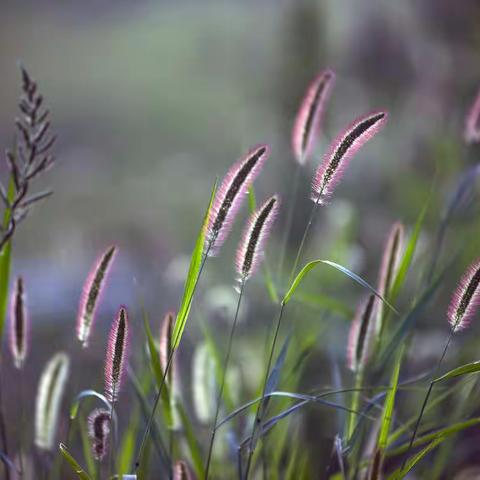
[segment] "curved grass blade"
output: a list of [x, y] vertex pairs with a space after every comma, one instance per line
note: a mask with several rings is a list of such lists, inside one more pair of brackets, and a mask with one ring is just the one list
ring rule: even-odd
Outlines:
[[97, 398], [102, 401], [107, 409], [111, 409], [111, 403], [107, 400], [105, 396], [92, 389], [86, 389], [79, 393], [74, 399], [71, 404], [70, 409], [70, 420], [74, 420], [77, 416], [81, 402], [86, 398], [93, 397]]
[[74, 458], [69, 452], [66, 446], [61, 442], [59, 446], [60, 451], [67, 462], [68, 462], [72, 469], [79, 479], [84, 480], [91, 480], [91, 478], [82, 468]]
[[436, 383], [452, 378], [469, 374], [476, 373], [480, 372], [480, 361], [476, 361], [461, 366], [453, 369], [441, 376], [435, 379], [433, 382]]
[[212, 206], [216, 191], [217, 182], [215, 181], [211, 194], [209, 205], [205, 213], [202, 223], [191, 258], [188, 274], [185, 283], [182, 301], [176, 319], [172, 335], [173, 341], [172, 349], [174, 350], [178, 347], [186, 325], [191, 307], [196, 284], [198, 280], [201, 265], [204, 254], [206, 236], [210, 211]]
[[368, 290], [378, 298], [393, 311], [398, 314], [398, 311], [375, 289], [372, 286], [359, 276], [345, 267], [329, 260], [324, 260], [318, 259], [310, 262], [305, 265], [293, 281], [282, 302], [285, 306], [290, 300], [301, 282], [307, 273], [320, 264], [326, 264], [338, 270]]
[[404, 478], [413, 467], [425, 457], [429, 452], [437, 447], [441, 443], [445, 440], [445, 437], [440, 437], [433, 441], [426, 447], [416, 454], [408, 461], [403, 469], [401, 468], [397, 469], [393, 474], [389, 476], [387, 480], [400, 480]]
[[383, 451], [387, 445], [390, 428], [393, 412], [396, 394], [398, 388], [399, 374], [403, 356], [405, 344], [403, 344], [398, 353], [392, 374], [390, 385], [390, 389], [387, 394], [381, 422], [381, 426], [378, 443], [378, 447]]

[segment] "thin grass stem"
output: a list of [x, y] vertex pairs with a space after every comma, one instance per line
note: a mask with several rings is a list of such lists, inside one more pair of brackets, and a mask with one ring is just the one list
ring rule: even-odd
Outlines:
[[435, 382], [434, 381], [440, 368], [441, 364], [444, 359], [449, 346], [455, 332], [455, 329], [452, 329], [449, 335], [442, 354], [432, 375], [428, 389], [426, 394], [418, 417], [410, 440], [409, 445], [405, 454], [400, 470], [402, 472], [407, 462], [409, 453], [412, 447], [425, 410]]
[[355, 427], [356, 417], [356, 413], [353, 413], [359, 410], [358, 409], [363, 381], [363, 369], [361, 368], [355, 373], [355, 385], [352, 397], [351, 407], [351, 411], [348, 417], [346, 436], [347, 441], [351, 440]]
[[214, 420], [211, 435], [205, 470], [205, 474], [204, 478], [208, 480], [211, 460], [217, 429], [217, 425], [220, 409], [221, 400], [223, 395], [228, 367], [230, 359], [231, 351], [238, 318], [246, 280], [243, 278], [240, 285], [240, 291], [233, 323], [231, 328], [227, 346], [226, 355], [224, 361], [223, 371], [219, 390], [217, 395]]

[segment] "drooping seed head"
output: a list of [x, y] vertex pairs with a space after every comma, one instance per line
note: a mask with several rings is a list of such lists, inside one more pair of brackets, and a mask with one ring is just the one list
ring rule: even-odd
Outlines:
[[352, 123], [345, 131], [341, 133], [331, 145], [317, 171], [312, 182], [312, 190], [311, 199], [315, 202], [322, 204], [332, 195], [335, 187], [341, 179], [350, 160], [358, 150], [382, 128], [386, 121], [388, 113], [380, 111], [359, 118]]
[[192, 480], [193, 478], [190, 472], [190, 470], [186, 462], [182, 460], [180, 460], [175, 463], [173, 475], [173, 480]]
[[[402, 223], [396, 221], [391, 228], [384, 248], [378, 282], [378, 291], [380, 295], [386, 298], [389, 294], [398, 271], [399, 266], [403, 250], [404, 230]], [[383, 302], [378, 302], [377, 309], [377, 319], [375, 331], [376, 335], [378, 336], [381, 330], [382, 324], [382, 320], [384, 313], [384, 306]]]
[[127, 312], [125, 307], [121, 307], [113, 323], [110, 331], [106, 358], [105, 373], [105, 395], [111, 403], [117, 401], [125, 372], [127, 361], [129, 338], [129, 330]]
[[354, 319], [351, 325], [348, 339], [347, 356], [347, 365], [349, 369], [355, 372], [363, 369], [368, 361], [372, 348], [372, 330], [376, 304], [376, 297], [372, 294], [360, 303], [356, 311]]
[[29, 325], [28, 314], [26, 306], [26, 299], [23, 280], [22, 277], [18, 277], [13, 291], [10, 306], [10, 348], [16, 369], [21, 369], [23, 366], [27, 355], [28, 345], [28, 331]]
[[55, 445], [55, 439], [61, 402], [68, 376], [69, 368], [69, 359], [65, 353], [61, 352], [54, 355], [47, 363], [41, 375], [36, 398], [35, 425], [35, 444], [38, 448], [49, 451], [53, 449]]
[[[163, 371], [165, 371], [170, 357], [172, 353], [173, 339], [172, 337], [175, 321], [176, 316], [174, 312], [168, 312], [165, 316], [162, 323], [160, 334], [159, 349], [160, 363]], [[170, 367], [167, 378], [167, 382], [170, 383], [173, 375], [173, 363]]]
[[465, 120], [464, 137], [465, 142], [469, 144], [474, 143], [480, 142], [480, 89], [479, 89], [472, 105]]
[[263, 256], [265, 244], [269, 236], [274, 221], [278, 213], [279, 203], [279, 197], [274, 195], [265, 202], [257, 211], [253, 213], [249, 219], [237, 252], [236, 259], [236, 268], [241, 280], [245, 281], [254, 273], [260, 263]]
[[480, 305], [480, 259], [477, 259], [474, 263], [470, 265], [459, 282], [458, 286], [453, 295], [448, 310], [448, 316], [449, 322], [454, 332], [465, 329], [470, 323], [477, 312]]
[[309, 86], [299, 108], [294, 124], [292, 132], [292, 148], [296, 161], [303, 166], [311, 154], [318, 133], [325, 105], [329, 98], [335, 81], [335, 75], [332, 71], [327, 69], [318, 74]]
[[102, 461], [108, 451], [108, 445], [111, 419], [109, 410], [104, 409], [95, 409], [90, 414], [88, 418], [88, 434], [91, 441], [93, 457], [98, 461]]
[[247, 155], [234, 164], [225, 177], [215, 196], [210, 213], [207, 231], [207, 241], [210, 245], [209, 255], [215, 256], [226, 239], [231, 229], [235, 216], [239, 209], [247, 193], [250, 186], [260, 171], [269, 154], [269, 147], [266, 145], [259, 145], [250, 150]]
[[92, 325], [94, 320], [95, 314], [100, 297], [106, 283], [109, 271], [115, 255], [116, 250], [116, 246], [111, 246], [107, 251], [102, 254], [94, 264], [92, 269], [84, 285], [80, 301], [77, 322], [77, 337], [81, 342], [83, 347], [87, 347]]

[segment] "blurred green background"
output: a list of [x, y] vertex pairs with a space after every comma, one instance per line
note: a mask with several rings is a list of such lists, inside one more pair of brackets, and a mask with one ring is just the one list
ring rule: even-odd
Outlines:
[[[15, 238], [13, 271], [25, 276], [34, 335], [30, 370], [34, 376], [55, 349], [74, 350], [73, 329], [81, 286], [93, 260], [108, 244], [117, 243], [120, 249], [100, 311], [91, 350], [80, 362], [100, 372], [106, 330], [119, 303], [127, 304], [133, 313], [135, 343], [143, 341], [139, 314], [139, 295], [144, 297], [153, 325], [157, 325], [165, 310], [177, 308], [188, 259], [215, 176], [222, 177], [230, 165], [252, 145], [263, 141], [270, 144], [273, 152], [255, 186], [259, 200], [275, 191], [287, 195], [295, 166], [289, 145], [292, 121], [307, 84], [319, 70], [329, 66], [338, 76], [312, 160], [303, 172], [302, 185], [290, 248], [294, 252], [310, 209], [309, 181], [329, 142], [355, 117], [381, 107], [391, 112], [387, 128], [354, 159], [331, 204], [320, 213], [305, 258], [328, 258], [342, 263], [374, 283], [385, 238], [391, 224], [398, 219], [411, 227], [435, 184], [416, 264], [424, 268], [431, 250], [431, 240], [447, 200], [463, 171], [478, 162], [479, 147], [463, 144], [464, 118], [480, 84], [480, 2], [436, 0], [394, 2], [389, 0], [149, 1], [2, 1], [0, 7], [0, 145], [4, 149], [12, 144], [19, 91], [18, 61], [24, 62], [49, 104], [58, 141], [56, 148], [57, 165], [41, 182], [56, 192], [20, 227]], [[420, 329], [445, 330], [445, 308], [457, 276], [480, 251], [478, 196], [475, 203], [458, 218], [448, 237], [441, 264], [453, 253], [461, 252], [453, 275]], [[234, 276], [233, 256], [242, 219], [222, 251], [221, 259], [210, 263], [202, 285], [202, 305], [228, 303]], [[353, 310], [361, 292], [337, 273], [326, 271], [314, 276], [307, 291], [329, 293]], [[339, 330], [318, 323], [322, 313], [312, 309], [298, 322], [313, 336], [323, 327], [338, 341], [332, 344], [337, 359], [344, 361], [346, 318], [338, 319]], [[303, 384], [319, 384], [325, 345], [318, 339], [316, 352]], [[264, 304], [265, 322], [250, 314], [247, 318], [260, 342], [271, 310]], [[275, 265], [284, 217], [279, 220], [276, 238], [269, 246], [269, 257]], [[408, 306], [415, 294], [419, 270], [414, 272], [403, 300]], [[250, 303], [267, 296], [262, 288], [251, 288]], [[197, 327], [193, 319], [187, 346], [194, 344]], [[261, 287], [261, 277], [251, 282]], [[88, 378], [77, 381], [89, 386]]]

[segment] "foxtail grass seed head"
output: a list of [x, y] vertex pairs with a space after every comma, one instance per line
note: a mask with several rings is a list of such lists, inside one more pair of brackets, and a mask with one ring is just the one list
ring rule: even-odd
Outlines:
[[467, 144], [476, 143], [480, 142], [480, 90], [479, 88], [475, 99], [466, 117], [465, 122], [464, 135], [464, 139]]
[[105, 286], [109, 271], [116, 252], [116, 246], [111, 246], [96, 261], [84, 285], [80, 301], [77, 322], [77, 336], [84, 348], [88, 346], [88, 342], [98, 303], [102, 292]]
[[190, 470], [186, 462], [182, 460], [180, 460], [175, 463], [174, 467], [173, 476], [173, 480], [192, 480], [193, 476], [191, 475]]
[[266, 145], [258, 145], [250, 150], [247, 155], [234, 164], [225, 177], [221, 185], [217, 191], [211, 208], [208, 225], [207, 236], [207, 241], [210, 245], [209, 255], [213, 256], [216, 255], [226, 239], [231, 229], [235, 217], [248, 191], [248, 189], [260, 171], [265, 161], [269, 155], [269, 147]]
[[111, 419], [109, 410], [104, 409], [95, 409], [90, 414], [88, 418], [88, 434], [91, 441], [93, 457], [98, 461], [102, 461], [108, 452], [108, 445]]
[[28, 331], [29, 325], [28, 314], [26, 306], [26, 302], [24, 284], [22, 277], [18, 277], [15, 283], [15, 287], [13, 291], [10, 306], [10, 348], [16, 369], [21, 369], [23, 366], [27, 355], [28, 343]]
[[382, 128], [386, 121], [388, 113], [381, 111], [370, 114], [357, 119], [339, 135], [331, 145], [317, 171], [312, 182], [312, 190], [311, 199], [323, 205], [332, 195], [335, 187], [341, 179], [349, 162], [358, 150]]
[[112, 403], [116, 402], [121, 388], [126, 367], [127, 361], [129, 338], [129, 328], [126, 307], [121, 307], [113, 324], [110, 331], [107, 352], [105, 370], [105, 397]]
[[[165, 316], [162, 323], [160, 333], [159, 349], [160, 363], [163, 371], [165, 371], [169, 358], [172, 352], [173, 339], [172, 337], [175, 321], [176, 316], [174, 312], [168, 312]], [[170, 381], [172, 369], [170, 369], [168, 376]]]
[[56, 446], [55, 439], [61, 403], [65, 388], [69, 372], [69, 359], [65, 353], [61, 352], [54, 355], [47, 363], [41, 375], [36, 398], [35, 425], [35, 445], [40, 449], [50, 451]]
[[195, 349], [192, 361], [193, 366], [192, 377], [192, 382], [193, 404], [196, 415], [199, 421], [204, 424], [210, 423], [214, 416], [214, 412], [216, 389], [215, 362], [207, 343], [203, 342]]
[[372, 348], [372, 330], [376, 301], [376, 297], [372, 294], [360, 303], [356, 311], [354, 319], [351, 325], [348, 339], [347, 358], [347, 365], [349, 369], [355, 372], [362, 370], [368, 361]]
[[[398, 270], [403, 251], [404, 231], [403, 223], [395, 222], [391, 228], [384, 248], [378, 282], [378, 290], [381, 296], [388, 297]], [[377, 309], [377, 319], [375, 332], [378, 337], [381, 329], [381, 324], [384, 313], [384, 307], [383, 302], [378, 302]]]
[[269, 236], [274, 221], [278, 213], [279, 203], [279, 197], [274, 195], [265, 202], [257, 211], [253, 213], [249, 219], [237, 252], [236, 259], [236, 269], [241, 281], [245, 281], [255, 272], [259, 265], [263, 256], [265, 244]]
[[335, 75], [332, 71], [327, 69], [318, 74], [309, 86], [299, 108], [294, 124], [292, 132], [292, 149], [296, 160], [299, 164], [304, 165], [308, 159], [314, 146], [322, 119], [324, 108], [330, 96], [335, 80]]
[[467, 328], [479, 309], [480, 303], [480, 259], [477, 259], [466, 271], [460, 281], [457, 288], [452, 297], [448, 310], [448, 316], [449, 322], [454, 332]]

